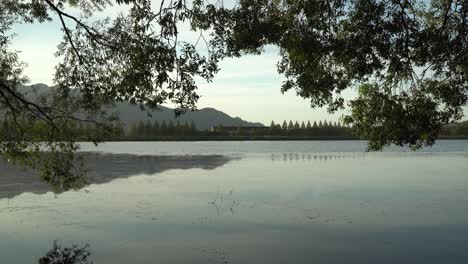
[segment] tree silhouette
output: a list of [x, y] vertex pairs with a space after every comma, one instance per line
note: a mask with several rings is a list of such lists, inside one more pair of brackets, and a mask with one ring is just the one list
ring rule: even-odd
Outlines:
[[153, 123], [151, 130], [152, 131], [152, 135], [156, 137], [160, 135], [160, 126], [158, 121], [156, 119]]
[[143, 136], [146, 139], [148, 139], [152, 137], [153, 136], [152, 129], [152, 124], [150, 120], [147, 120], [145, 123], [144, 127]]
[[196, 124], [192, 121], [190, 124], [190, 131], [193, 136], [196, 132], [197, 130]]
[[275, 125], [274, 121], [271, 121], [271, 123], [269, 129], [269, 131], [268, 129], [270, 135], [275, 135], [277, 130], [276, 123]]
[[53, 248], [42, 257], [38, 260], [38, 264], [93, 264], [89, 259], [91, 254], [89, 250], [89, 245], [84, 245], [86, 246], [81, 247], [77, 245], [73, 245], [72, 247], [63, 247], [58, 244], [55, 240], [52, 247]]
[[239, 136], [243, 135], [243, 131], [242, 126], [240, 123], [236, 130], [236, 135]]
[[300, 126], [298, 122], [299, 121], [295, 121], [294, 125], [294, 129], [298, 130], [299, 128], [300, 130]]
[[181, 130], [182, 136], [190, 136], [190, 126], [188, 122], [189, 121], [185, 121], [181, 126]]
[[163, 120], [161, 124], [160, 131], [161, 131], [161, 135], [166, 136], [168, 133], [168, 127], [165, 120]]

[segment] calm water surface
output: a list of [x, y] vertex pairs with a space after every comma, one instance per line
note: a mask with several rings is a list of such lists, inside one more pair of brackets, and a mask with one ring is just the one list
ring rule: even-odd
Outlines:
[[308, 141], [304, 142], [239, 142], [107, 143], [96, 148], [88, 144], [83, 144], [83, 150], [87, 152], [92, 184], [83, 190], [55, 195], [48, 190], [47, 186], [26, 173], [2, 166], [0, 186], [0, 263], [35, 263], [50, 248], [54, 239], [64, 245], [89, 243], [94, 263], [415, 263], [468, 263], [468, 141], [440, 141], [436, 147], [413, 153], [397, 147], [382, 153], [365, 153], [365, 143], [357, 141]]

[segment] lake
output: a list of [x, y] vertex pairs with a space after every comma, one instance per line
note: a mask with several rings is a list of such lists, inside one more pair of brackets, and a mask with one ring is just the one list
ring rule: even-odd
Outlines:
[[96, 263], [256, 263], [426, 263], [468, 263], [468, 141], [448, 140], [417, 152], [395, 147], [376, 153], [365, 153], [366, 145], [363, 141], [219, 142], [126, 142], [107, 143], [96, 147], [83, 142], [82, 147], [88, 162], [91, 185], [79, 191], [71, 191], [55, 195], [46, 184], [27, 171], [19, 170], [4, 163], [0, 163], [0, 263], [34, 263], [50, 249], [54, 240], [64, 246], [89, 244], [91, 259]]

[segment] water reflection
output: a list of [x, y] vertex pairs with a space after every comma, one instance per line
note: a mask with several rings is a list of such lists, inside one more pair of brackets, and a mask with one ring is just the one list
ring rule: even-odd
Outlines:
[[269, 154], [271, 161], [276, 162], [325, 162], [331, 161], [352, 160], [379, 159], [384, 158], [389, 159], [389, 158], [393, 159], [410, 158], [414, 158], [437, 159], [442, 156], [461, 156], [468, 157], [466, 154], [461, 154], [457, 152], [440, 153], [434, 152], [370, 152], [341, 152], [319, 153], [284, 152], [286, 153], [273, 153]]
[[362, 160], [366, 158], [366, 153], [271, 153], [271, 161], [294, 162], [301, 161], [305, 162], [320, 161], [343, 160], [343, 159]]
[[[89, 184], [101, 184], [106, 183], [118, 178], [124, 178], [140, 174], [154, 174], [173, 169], [191, 169], [198, 168], [207, 170], [211, 170], [222, 166], [234, 158], [219, 155], [175, 156], [134, 155], [126, 154], [107, 154], [88, 152], [90, 153], [82, 153], [87, 168], [86, 179]], [[19, 168], [0, 159], [0, 198], [11, 198], [25, 192], [29, 192], [41, 194], [56, 189], [52, 186], [36, 177], [34, 171]]]
[[87, 244], [83, 246], [74, 245], [70, 247], [64, 247], [58, 244], [57, 241], [54, 241], [51, 249], [42, 257], [38, 260], [38, 264], [90, 264], [94, 263], [90, 261], [89, 258], [91, 254], [89, 250], [89, 245]]
[[226, 192], [222, 191], [221, 192], [218, 188], [218, 191], [214, 199], [214, 200], [209, 203], [215, 209], [217, 217], [218, 216], [220, 216], [226, 213], [228, 213], [232, 215], [234, 215], [236, 210], [239, 206], [240, 205], [240, 201], [234, 198], [234, 189], [232, 189]]

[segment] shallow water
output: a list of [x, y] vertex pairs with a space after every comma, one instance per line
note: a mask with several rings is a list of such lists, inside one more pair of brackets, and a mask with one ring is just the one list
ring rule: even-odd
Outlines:
[[35, 263], [50, 247], [54, 239], [64, 245], [89, 243], [93, 262], [98, 263], [468, 263], [468, 141], [442, 141], [434, 148], [415, 153], [395, 148], [383, 153], [364, 153], [365, 143], [356, 141], [302, 142], [108, 143], [96, 149], [87, 144], [82, 147], [86, 151], [101, 151], [89, 156], [93, 184], [83, 190], [54, 195], [41, 183], [28, 184], [24, 174], [20, 183], [15, 180], [13, 170], [1, 170], [0, 175], [6, 177], [0, 184], [0, 263]]

